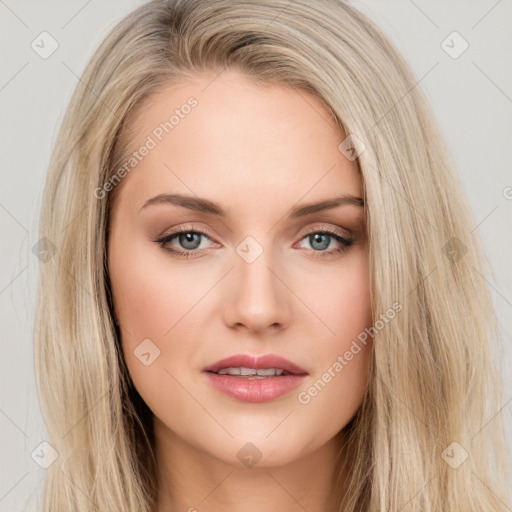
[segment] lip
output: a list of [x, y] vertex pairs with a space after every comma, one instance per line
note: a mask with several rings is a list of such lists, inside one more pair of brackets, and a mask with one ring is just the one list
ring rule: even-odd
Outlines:
[[[231, 397], [244, 402], [261, 403], [271, 401], [288, 393], [300, 385], [308, 374], [303, 368], [280, 356], [269, 354], [261, 356], [256, 356], [245, 354], [239, 354], [219, 361], [204, 368], [203, 372], [212, 386], [217, 390]], [[255, 379], [251, 379], [229, 375], [220, 375], [213, 372], [229, 367], [241, 367], [257, 369], [279, 368], [285, 370], [288, 374], [286, 375]]]
[[242, 367], [256, 369], [262, 369], [277, 368], [282, 369], [291, 374], [298, 375], [307, 375], [308, 373], [303, 368], [282, 357], [275, 354], [268, 354], [259, 356], [247, 354], [238, 354], [233, 356], [220, 360], [213, 364], [204, 368], [202, 372], [216, 372], [223, 368], [236, 367]]

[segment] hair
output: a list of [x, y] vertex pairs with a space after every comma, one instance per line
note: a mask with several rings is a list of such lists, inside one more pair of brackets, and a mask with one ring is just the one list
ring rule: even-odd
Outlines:
[[[410, 68], [392, 44], [372, 21], [343, 0], [152, 0], [123, 18], [100, 44], [78, 82], [57, 136], [44, 191], [39, 233], [56, 247], [56, 256], [41, 264], [35, 332], [35, 367], [38, 390], [49, 441], [60, 456], [45, 472], [43, 511], [154, 511], [158, 484], [151, 411], [134, 388], [120, 348], [120, 328], [114, 320], [107, 262], [109, 219], [115, 190], [98, 198], [97, 191], [113, 180], [129, 154], [133, 120], [144, 101], [167, 85], [207, 72], [238, 71], [259, 84], [283, 85], [318, 96], [348, 138], [361, 150], [356, 160], [364, 189], [369, 252], [371, 305], [374, 320], [397, 301], [402, 308], [399, 314], [374, 336], [367, 388], [361, 406], [345, 430], [348, 456], [338, 458], [339, 474], [347, 471], [346, 492], [338, 509], [347, 512], [374, 511], [470, 512], [503, 510], [508, 456], [500, 414], [502, 385], [492, 357], [492, 344], [502, 336], [484, 276], [491, 271], [450, 157], [431, 110]], [[445, 461], [454, 454], [465, 461], [456, 468]]]

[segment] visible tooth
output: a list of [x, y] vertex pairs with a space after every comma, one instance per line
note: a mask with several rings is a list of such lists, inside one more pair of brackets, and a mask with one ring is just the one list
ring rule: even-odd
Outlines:
[[240, 375], [240, 368], [226, 368], [219, 370], [217, 373], [221, 375], [229, 374], [232, 375]]
[[269, 368], [271, 369], [258, 369], [257, 371], [257, 375], [264, 376], [276, 375], [276, 370], [273, 368]]
[[217, 373], [220, 375], [230, 375], [251, 377], [255, 377], [259, 376], [264, 377], [275, 376], [279, 376], [287, 372], [282, 369], [271, 368], [267, 369], [256, 369], [240, 367], [231, 367], [220, 369]]
[[240, 375], [244, 376], [248, 376], [257, 375], [257, 370], [249, 368], [245, 368], [243, 367], [241, 368], [240, 369]]

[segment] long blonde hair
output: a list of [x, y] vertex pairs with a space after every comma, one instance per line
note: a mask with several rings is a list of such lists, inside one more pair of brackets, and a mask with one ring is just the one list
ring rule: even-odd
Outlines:
[[369, 19], [342, 0], [153, 0], [141, 6], [118, 23], [95, 52], [78, 83], [57, 138], [44, 192], [40, 232], [55, 249], [55, 255], [41, 265], [35, 336], [36, 378], [49, 441], [60, 456], [46, 471], [43, 512], [94, 510], [144, 512], [154, 511], [157, 484], [151, 413], [132, 385], [119, 344], [119, 328], [113, 320], [106, 254], [112, 193], [97, 193], [117, 172], [128, 151], [129, 121], [143, 101], [163, 85], [205, 70], [237, 69], [260, 83], [283, 84], [318, 95], [357, 149], [366, 203], [372, 307], [374, 319], [398, 301], [403, 309], [381, 332], [376, 333], [367, 390], [361, 407], [347, 428], [348, 457], [339, 461], [340, 471], [349, 468], [346, 494], [340, 512], [378, 511], [467, 512], [503, 510], [504, 479], [508, 466], [500, 408], [501, 383], [492, 359], [491, 343], [501, 336], [484, 278], [490, 270], [454, 171], [454, 165], [414, 76], [393, 45]]

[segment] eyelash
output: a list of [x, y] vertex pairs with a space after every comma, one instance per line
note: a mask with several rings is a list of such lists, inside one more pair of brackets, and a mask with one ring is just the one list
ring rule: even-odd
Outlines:
[[[189, 258], [194, 256], [198, 253], [202, 251], [202, 249], [198, 249], [186, 251], [182, 251], [173, 249], [166, 245], [179, 235], [185, 233], [191, 233], [200, 234], [211, 240], [207, 233], [197, 228], [184, 227], [155, 240], [163, 249], [173, 254], [174, 256], [184, 258]], [[319, 233], [328, 235], [332, 237], [341, 244], [339, 248], [325, 251], [313, 251], [315, 257], [324, 257], [328, 255], [345, 252], [353, 244], [353, 240], [345, 237], [334, 231], [325, 229], [320, 229], [316, 228], [306, 232], [301, 239], [302, 240], [310, 235]]]

